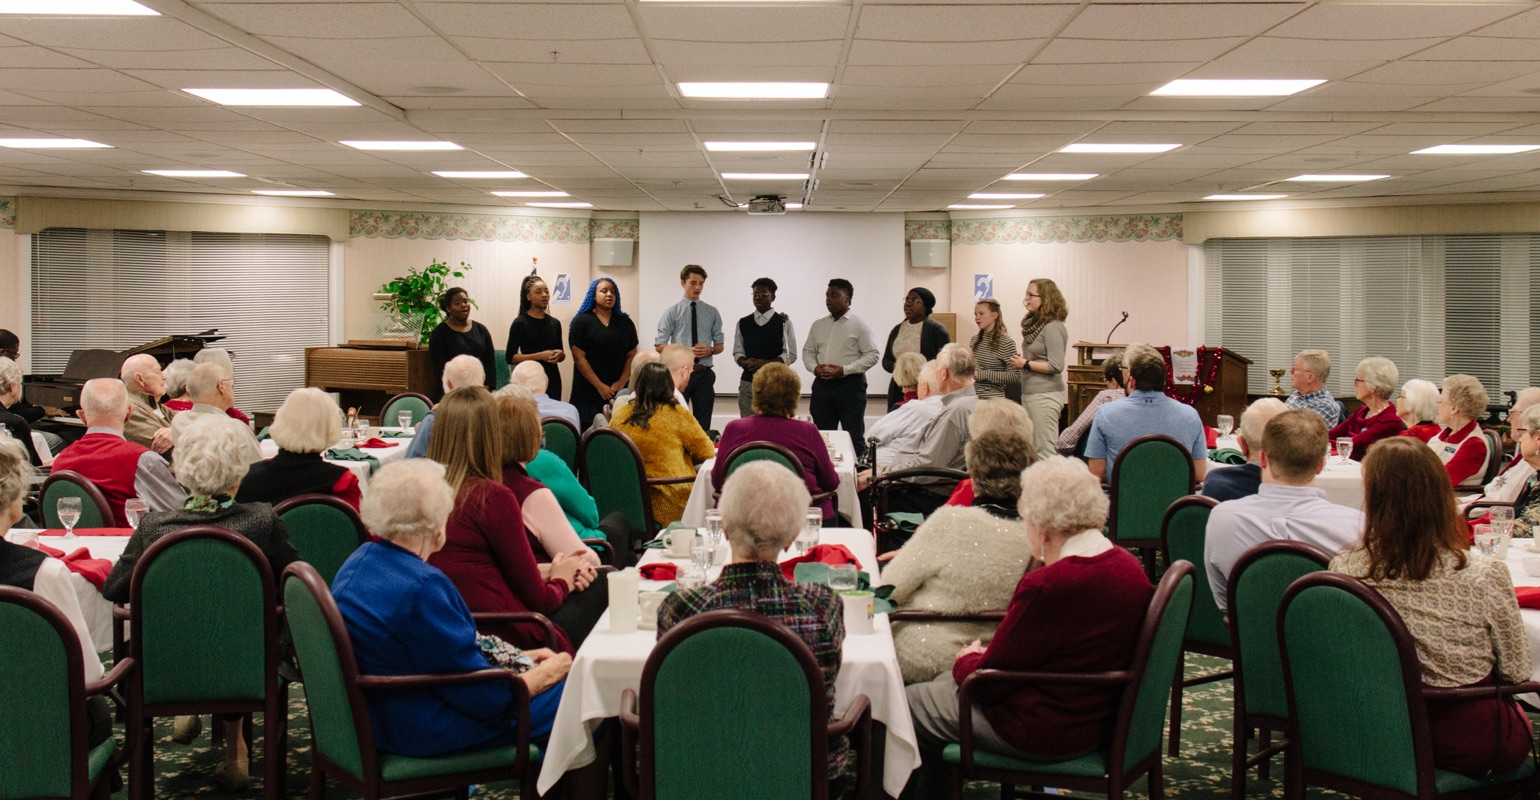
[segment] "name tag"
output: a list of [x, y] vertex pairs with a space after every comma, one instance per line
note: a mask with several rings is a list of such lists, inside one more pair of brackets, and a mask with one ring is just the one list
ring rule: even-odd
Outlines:
[[1459, 449], [1459, 445], [1444, 444], [1444, 452], [1447, 454], [1453, 455], [1457, 453]]

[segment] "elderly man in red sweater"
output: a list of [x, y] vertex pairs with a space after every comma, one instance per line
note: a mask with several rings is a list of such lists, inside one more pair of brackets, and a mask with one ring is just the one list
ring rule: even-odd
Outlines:
[[124, 504], [127, 499], [137, 497], [145, 501], [151, 511], [167, 511], [180, 509], [187, 496], [172, 474], [165, 459], [144, 446], [127, 441], [124, 436], [124, 426], [132, 413], [125, 385], [118, 379], [104, 378], [87, 381], [80, 394], [81, 407], [78, 414], [87, 426], [87, 434], [55, 457], [52, 467], [54, 471], [70, 470], [83, 475], [102, 491], [115, 518], [108, 523], [126, 527]]

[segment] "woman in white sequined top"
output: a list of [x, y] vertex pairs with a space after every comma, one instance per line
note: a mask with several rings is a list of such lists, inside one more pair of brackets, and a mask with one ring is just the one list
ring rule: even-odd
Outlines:
[[[1456, 687], [1528, 680], [1532, 669], [1531, 657], [1508, 568], [1500, 561], [1468, 550], [1469, 540], [1442, 463], [1431, 450], [1412, 437], [1394, 437], [1377, 442], [1363, 462], [1366, 527], [1363, 547], [1335, 557], [1329, 568], [1361, 579], [1377, 590], [1398, 611], [1414, 640], [1425, 684], [1437, 687]], [[1503, 773], [1518, 767], [1530, 751], [1529, 720], [1511, 700], [1499, 699], [1495, 693], [1476, 701], [1427, 703], [1436, 768], [1466, 774]]]

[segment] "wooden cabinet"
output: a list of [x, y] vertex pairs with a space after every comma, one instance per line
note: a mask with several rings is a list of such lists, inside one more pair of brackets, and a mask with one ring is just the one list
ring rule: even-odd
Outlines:
[[416, 392], [429, 396], [434, 396], [433, 375], [429, 352], [425, 347], [404, 347], [398, 344], [388, 346], [350, 342], [348, 346], [307, 348], [305, 369], [306, 385], [340, 393], [343, 408], [351, 406], [359, 407], [367, 414], [378, 414], [390, 397], [403, 392]]

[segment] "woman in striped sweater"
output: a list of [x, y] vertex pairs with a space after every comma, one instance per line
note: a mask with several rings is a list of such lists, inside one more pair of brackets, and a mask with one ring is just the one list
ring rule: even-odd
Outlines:
[[973, 338], [971, 343], [977, 368], [975, 390], [980, 400], [1005, 397], [1007, 385], [1019, 382], [1020, 371], [1011, 366], [1011, 357], [1018, 355], [1018, 350], [1003, 321], [999, 302], [993, 298], [986, 298], [975, 304], [974, 318], [979, 331]]

